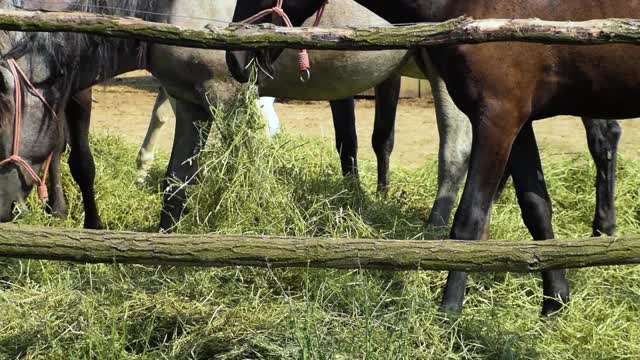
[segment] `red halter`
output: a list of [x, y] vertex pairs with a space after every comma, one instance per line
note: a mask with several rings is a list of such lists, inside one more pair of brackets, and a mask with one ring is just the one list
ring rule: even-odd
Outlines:
[[[276, 5], [272, 8], [264, 10], [249, 18], [241, 22], [246, 23], [253, 23], [262, 18], [268, 15], [277, 15], [282, 19], [287, 27], [294, 27], [283, 8], [283, 0], [277, 0]], [[306, 49], [302, 49], [298, 51], [298, 63], [301, 81], [305, 82], [309, 80], [311, 75], [310, 72], [310, 62], [309, 55]], [[325, 0], [318, 11], [316, 13], [316, 17], [313, 26], [318, 26], [322, 17], [327, 4], [329, 0]]]
[[29, 174], [36, 183], [40, 199], [44, 202], [48, 199], [48, 191], [46, 186], [46, 182], [50, 166], [54, 154], [53, 150], [49, 155], [44, 165], [42, 178], [39, 176], [23, 157], [19, 156], [22, 113], [22, 83], [20, 77], [24, 80], [27, 90], [33, 95], [39, 98], [52, 114], [54, 118], [57, 118], [55, 112], [42, 95], [33, 85], [14, 59], [8, 59], [7, 61], [9, 68], [14, 78], [15, 94], [15, 110], [14, 127], [13, 148], [12, 155], [8, 158], [0, 162], [0, 166], [13, 163], [22, 168]]

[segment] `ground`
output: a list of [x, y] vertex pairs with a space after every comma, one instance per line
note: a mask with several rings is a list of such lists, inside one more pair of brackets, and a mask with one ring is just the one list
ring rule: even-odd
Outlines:
[[[94, 97], [97, 101], [94, 105], [93, 122], [93, 130], [109, 130], [119, 134], [134, 143], [141, 143], [148, 125], [150, 113], [154, 103], [158, 85], [145, 72], [134, 72], [107, 85], [95, 87]], [[403, 99], [399, 106], [396, 133], [396, 143], [391, 164], [416, 168], [437, 156], [438, 142], [435, 114], [432, 99]], [[285, 128], [291, 133], [324, 138], [333, 142], [333, 126], [331, 120], [331, 112], [327, 102], [288, 102], [276, 104], [276, 110]], [[534, 126], [541, 147], [547, 149], [547, 154], [576, 154], [586, 152], [586, 137], [581, 121], [577, 118], [564, 116], [561, 121], [537, 121]], [[370, 145], [374, 114], [374, 102], [370, 100], [359, 100], [356, 107], [360, 154], [362, 159], [371, 159], [375, 157]], [[636, 146], [637, 135], [640, 122], [624, 121], [620, 151], [625, 157], [640, 158], [640, 148]], [[160, 148], [169, 152], [172, 142], [173, 122], [167, 127], [160, 143]]]
[[[75, 264], [58, 261], [0, 259], [0, 359], [337, 359], [452, 359], [640, 359], [640, 265], [568, 270], [572, 299], [560, 317], [545, 320], [538, 317], [542, 296], [540, 275], [507, 273], [471, 274], [464, 310], [460, 319], [447, 318], [436, 310], [447, 275], [443, 272], [390, 272], [237, 267], [215, 268], [111, 264]], [[210, 141], [201, 156], [199, 178], [189, 190], [187, 211], [177, 230], [181, 233], [256, 234], [321, 238], [388, 239], [424, 239], [447, 235], [445, 231], [425, 231], [424, 224], [436, 191], [435, 141], [435, 131], [432, 107], [415, 101], [402, 102], [390, 191], [383, 197], [375, 193], [375, 162], [362, 160], [360, 185], [342, 178], [332, 145], [330, 117], [325, 104], [279, 104], [279, 111], [289, 131], [271, 140], [255, 130], [260, 119], [241, 95], [237, 110], [215, 116], [220, 141]], [[109, 230], [157, 231], [166, 154], [163, 150], [144, 185], [136, 181], [135, 152], [145, 130], [154, 94], [143, 89], [155, 89], [157, 85], [135, 76], [111, 86], [98, 88], [92, 149], [96, 160], [96, 194], [104, 226]], [[554, 213], [553, 226], [558, 239], [589, 236], [595, 205], [593, 181], [596, 171], [586, 151], [580, 124], [572, 120], [542, 123], [543, 157]], [[625, 155], [619, 160], [616, 199], [619, 236], [640, 234], [640, 160]], [[70, 214], [62, 220], [45, 213], [35, 193], [16, 215], [16, 224], [80, 228], [84, 218], [80, 195], [67, 166], [63, 166], [63, 183]], [[508, 186], [492, 211], [491, 241], [529, 240], [512, 187]], [[372, 103], [359, 102], [362, 146], [363, 157], [371, 158], [368, 142]], [[626, 128], [624, 155], [635, 153], [630, 145], [635, 132]], [[289, 132], [326, 137], [326, 142]], [[103, 134], [105, 127], [127, 139]], [[164, 141], [165, 150], [171, 139], [168, 134]]]

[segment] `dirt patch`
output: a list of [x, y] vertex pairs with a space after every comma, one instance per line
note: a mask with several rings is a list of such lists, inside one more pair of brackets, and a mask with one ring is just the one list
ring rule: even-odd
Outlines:
[[[95, 88], [94, 96], [93, 129], [102, 131], [107, 130], [118, 133], [134, 143], [141, 143], [145, 135], [158, 87], [157, 83], [144, 72], [135, 72]], [[398, 116], [396, 130], [396, 143], [391, 164], [415, 167], [421, 165], [437, 156], [438, 142], [435, 114], [432, 102], [425, 99], [401, 100], [398, 109]], [[329, 104], [325, 102], [297, 102], [276, 103], [276, 110], [285, 129], [292, 133], [322, 138], [333, 143], [334, 132]], [[548, 154], [562, 154], [583, 153], [587, 149], [585, 131], [579, 118], [564, 116], [553, 121], [547, 120], [537, 121], [534, 126], [541, 148]], [[359, 156], [363, 159], [375, 159], [370, 143], [375, 109], [373, 100], [358, 100], [356, 108], [358, 135], [360, 149]], [[623, 133], [621, 142], [620, 153], [627, 157], [640, 158], [640, 149], [637, 145], [640, 132], [640, 121], [622, 121]], [[167, 125], [160, 142], [161, 149], [169, 151], [172, 145], [174, 122]]]

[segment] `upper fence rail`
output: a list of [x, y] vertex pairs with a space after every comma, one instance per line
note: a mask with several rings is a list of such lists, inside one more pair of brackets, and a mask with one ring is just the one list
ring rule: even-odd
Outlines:
[[406, 26], [322, 28], [295, 28], [277, 27], [270, 24], [254, 26], [241, 24], [234, 24], [224, 27], [213, 24], [204, 29], [190, 29], [169, 24], [144, 21], [140, 19], [79, 12], [56, 12], [0, 10], [0, 30], [34, 32], [74, 32], [133, 39], [171, 45], [209, 49], [225, 49], [236, 50], [262, 48], [282, 48], [338, 50], [369, 50], [406, 49], [415, 47], [507, 41], [532, 42], [550, 44], [594, 45], [603, 44], [640, 44], [640, 19], [610, 19], [569, 22], [548, 21], [537, 19], [487, 19], [477, 20], [466, 16], [439, 23], [426, 23]]

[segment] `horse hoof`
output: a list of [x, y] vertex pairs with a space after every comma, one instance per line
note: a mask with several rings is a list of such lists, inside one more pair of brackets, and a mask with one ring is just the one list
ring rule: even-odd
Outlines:
[[554, 292], [554, 296], [546, 296], [545, 294], [545, 299], [543, 300], [541, 316], [546, 318], [553, 317], [560, 315], [566, 307], [569, 301], [569, 288], [567, 284], [559, 290]]
[[550, 318], [558, 316], [562, 311], [564, 309], [564, 305], [559, 301], [551, 299], [549, 301], [545, 300], [543, 304], [542, 312], [541, 313], [541, 317], [546, 318]]
[[377, 186], [377, 193], [382, 196], [386, 196], [388, 193], [389, 189], [389, 185], [387, 184], [380, 184], [380, 182]]
[[139, 171], [137, 174], [136, 179], [136, 183], [140, 186], [144, 186], [146, 183], [148, 175], [148, 172], [146, 171]]
[[462, 307], [460, 304], [454, 303], [446, 303], [444, 302], [440, 305], [439, 310], [440, 312], [448, 316], [458, 317], [461, 313], [462, 311]]
[[84, 227], [85, 229], [96, 230], [103, 230], [104, 228], [103, 224], [102, 224], [101, 220], [85, 220]]

